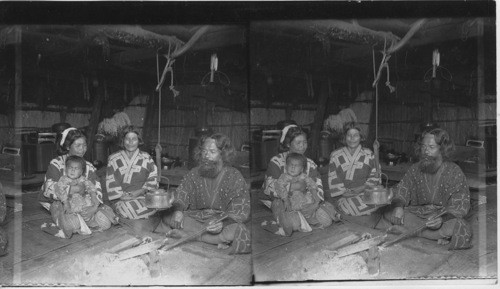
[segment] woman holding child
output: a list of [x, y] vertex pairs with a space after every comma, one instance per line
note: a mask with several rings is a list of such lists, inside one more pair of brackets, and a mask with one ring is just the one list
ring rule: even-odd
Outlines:
[[301, 128], [294, 124], [290, 124], [283, 128], [280, 140], [280, 149], [281, 153], [271, 159], [266, 172], [264, 184], [264, 193], [272, 198], [271, 209], [275, 218], [278, 222], [278, 228], [268, 225], [263, 227], [278, 234], [287, 236], [291, 235], [293, 231], [311, 231], [311, 226], [322, 228], [330, 226], [334, 220], [337, 220], [336, 213], [332, 205], [324, 201], [323, 192], [323, 188], [320, 176], [316, 169], [317, 165], [310, 159], [303, 156], [307, 148], [307, 135]]
[[[41, 229], [47, 232], [63, 238], [70, 238], [73, 233], [90, 234], [91, 232], [90, 227], [94, 230], [105, 230], [111, 227], [112, 224], [117, 222], [116, 217], [112, 210], [108, 207], [102, 204], [102, 193], [100, 184], [95, 173], [96, 168], [89, 162], [82, 159], [87, 150], [86, 137], [81, 131], [75, 128], [66, 128], [57, 139], [57, 152], [59, 156], [50, 161], [46, 174], [39, 200], [41, 205], [51, 213], [53, 224], [43, 224]], [[82, 208], [76, 212], [69, 210], [66, 202], [72, 190], [71, 182], [68, 176], [69, 170], [74, 170], [74, 163], [85, 164], [85, 166], [79, 165], [80, 175], [76, 179], [82, 177], [87, 185], [81, 192], [87, 192], [92, 196], [89, 204], [80, 207]], [[67, 161], [70, 156], [73, 161]]]

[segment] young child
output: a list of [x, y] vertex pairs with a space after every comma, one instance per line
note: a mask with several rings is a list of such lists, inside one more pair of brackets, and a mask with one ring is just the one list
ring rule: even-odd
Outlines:
[[328, 227], [332, 223], [333, 219], [324, 209], [319, 206], [320, 201], [317, 191], [317, 186], [315, 181], [304, 173], [307, 165], [307, 160], [305, 156], [297, 153], [289, 153], [286, 159], [285, 173], [282, 174], [278, 180], [278, 193], [285, 204], [285, 210], [290, 211], [295, 211], [300, 212], [308, 224], [301, 221], [300, 227], [305, 231], [311, 230], [309, 225], [316, 225], [320, 228]]
[[100, 207], [93, 216], [83, 218], [80, 214], [84, 208], [95, 205], [99, 203], [96, 192], [96, 188], [91, 181], [85, 178], [86, 162], [82, 157], [76, 156], [68, 156], [65, 163], [65, 173], [55, 185], [55, 192], [60, 201], [63, 203], [64, 210], [64, 214], [71, 215], [75, 215], [81, 220], [79, 228], [73, 231], [82, 234], [91, 234], [90, 227], [100, 230], [105, 230], [117, 223], [117, 218], [112, 209], [104, 205]]
[[[284, 171], [277, 180], [275, 186], [275, 190], [279, 198], [283, 200], [285, 211], [293, 214], [288, 214], [294, 231], [308, 232], [312, 230], [311, 225], [321, 229], [328, 227], [335, 221], [339, 221], [339, 217], [334, 208], [329, 202], [322, 202], [318, 194], [318, 188], [316, 182], [306, 174], [307, 164], [307, 158], [301, 154], [291, 152], [287, 156]], [[266, 230], [276, 234], [286, 236], [279, 219], [271, 222], [266, 221], [260, 224]], [[273, 206], [270, 201], [268, 207]]]
[[317, 196], [317, 186], [314, 180], [306, 175], [304, 172], [307, 164], [307, 159], [303, 155], [296, 153], [290, 153], [286, 159], [285, 171], [278, 180], [281, 186], [280, 187], [286, 190], [280, 190], [280, 197], [285, 201], [286, 207], [292, 210], [299, 211], [303, 209], [308, 205], [313, 204], [316, 200], [319, 204], [319, 199]]
[[66, 167], [65, 171], [67, 173], [61, 177], [56, 185], [55, 190], [56, 194], [64, 205], [65, 213], [80, 213], [83, 208], [94, 205], [98, 203], [95, 186], [88, 180], [84, 176], [86, 165], [85, 161], [83, 158], [76, 156], [69, 156], [66, 161]]

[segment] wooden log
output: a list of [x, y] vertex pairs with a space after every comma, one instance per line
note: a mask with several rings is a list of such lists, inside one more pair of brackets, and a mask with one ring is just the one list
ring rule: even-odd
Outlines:
[[131, 237], [118, 244], [114, 246], [107, 250], [107, 252], [112, 253], [117, 253], [117, 252], [129, 247], [131, 247], [134, 245], [139, 244], [137, 243], [141, 241], [137, 238], [132, 236], [129, 236]]
[[164, 239], [160, 239], [155, 241], [142, 245], [126, 250], [118, 254], [118, 260], [124, 260], [138, 256], [149, 253], [150, 252], [158, 249], [158, 248], [164, 244], [165, 240]]
[[377, 276], [379, 274], [380, 270], [380, 255], [379, 251], [378, 246], [375, 245], [370, 247], [367, 252], [362, 252], [363, 258], [365, 261], [367, 265], [368, 269], [368, 273], [373, 276]]
[[345, 235], [339, 240], [327, 246], [325, 249], [328, 250], [334, 251], [346, 245], [351, 244], [360, 240], [361, 238], [362, 237], [357, 234], [348, 231], [342, 234]]
[[350, 255], [367, 250], [371, 247], [373, 246], [377, 246], [384, 241], [386, 236], [379, 236], [354, 244], [350, 245], [339, 250], [337, 256], [338, 258]]

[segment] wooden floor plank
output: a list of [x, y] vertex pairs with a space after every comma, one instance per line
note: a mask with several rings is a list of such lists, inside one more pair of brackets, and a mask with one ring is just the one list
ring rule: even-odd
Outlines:
[[[381, 273], [373, 279], [384, 279], [426, 278], [431, 275], [435, 278], [442, 274], [448, 274], [453, 273], [458, 276], [478, 277], [478, 228], [477, 215], [471, 218], [471, 226], [473, 230], [473, 247], [466, 250], [447, 251], [447, 246], [438, 245], [435, 241], [416, 237], [410, 238], [392, 246], [381, 250]], [[282, 268], [290, 268], [289, 263], [294, 262], [304, 263], [308, 259], [307, 254], [316, 253], [322, 250], [321, 246], [333, 241], [333, 236], [339, 235], [339, 224], [321, 231], [315, 231], [306, 234], [298, 232], [294, 232], [291, 237], [284, 237], [262, 230], [261, 223], [265, 220], [272, 220], [272, 214], [269, 208], [265, 207], [258, 199], [266, 197], [259, 193], [252, 195], [252, 213], [254, 217], [252, 221], [253, 247], [253, 263], [255, 280], [259, 282], [278, 280], [289, 281], [295, 280], [279, 279], [285, 276], [299, 276], [307, 279], [307, 272], [290, 272]], [[486, 256], [488, 277], [496, 277], [497, 262], [496, 257], [497, 232], [496, 223], [496, 204], [489, 202], [486, 210], [487, 214]], [[346, 223], [341, 225], [358, 232], [364, 232], [376, 235], [383, 232], [351, 223]], [[454, 266], [449, 265], [450, 260], [456, 262]], [[468, 263], [464, 260], [474, 260]], [[307, 247], [310, 251], [302, 249]]]

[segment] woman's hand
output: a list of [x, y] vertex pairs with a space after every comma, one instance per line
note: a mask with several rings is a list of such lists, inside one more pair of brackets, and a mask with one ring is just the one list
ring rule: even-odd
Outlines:
[[136, 198], [143, 195], [146, 191], [147, 190], [140, 188], [142, 189], [135, 190], [130, 192], [130, 193], [132, 197], [132, 198]]
[[355, 190], [351, 189], [346, 189], [342, 196], [345, 197], [350, 197], [358, 195], [358, 194]]
[[125, 201], [134, 199], [134, 198], [130, 192], [124, 192], [122, 196], [121, 195], [120, 199]]
[[221, 232], [223, 228], [223, 225], [221, 221], [217, 222], [214, 222], [217, 220], [213, 220], [211, 221], [210, 221], [207, 227], [207, 231], [213, 234], [217, 234]]
[[145, 193], [145, 189], [139, 189], [137, 190], [136, 190], [128, 192], [124, 192], [124, 193], [120, 199], [123, 200], [130, 200], [135, 199], [140, 196], [144, 194]]
[[91, 205], [93, 206], [89, 206], [82, 208], [82, 210], [80, 213], [84, 220], [88, 220], [89, 219], [93, 216], [94, 216], [98, 209], [98, 205]]

